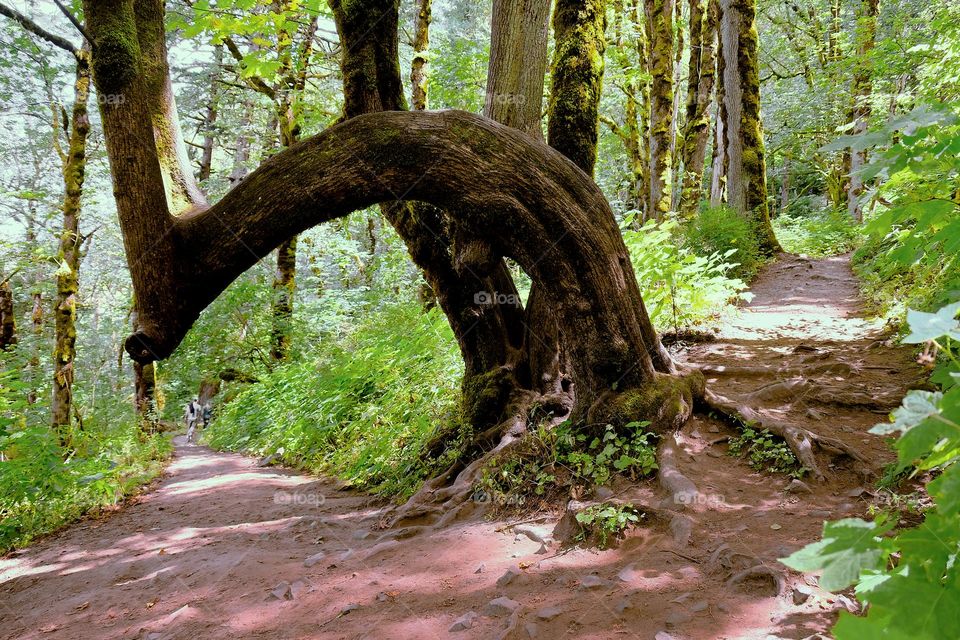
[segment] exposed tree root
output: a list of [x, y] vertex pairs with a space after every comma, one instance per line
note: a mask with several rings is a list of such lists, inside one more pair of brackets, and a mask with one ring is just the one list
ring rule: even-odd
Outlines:
[[846, 456], [859, 463], [860, 469], [866, 476], [875, 472], [873, 465], [854, 449], [837, 439], [819, 435], [810, 431], [771, 417], [743, 404], [736, 403], [725, 397], [708, 390], [702, 396], [703, 403], [711, 409], [734, 420], [754, 425], [784, 439], [802, 466], [806, 467], [814, 478], [821, 482], [827, 479], [816, 459], [815, 447], [837, 456]]
[[726, 581], [727, 586], [734, 586], [749, 581], [758, 579], [764, 579], [770, 581], [775, 590], [774, 596], [778, 596], [783, 593], [785, 585], [785, 581], [781, 573], [765, 565], [758, 565], [740, 571], [729, 577]]

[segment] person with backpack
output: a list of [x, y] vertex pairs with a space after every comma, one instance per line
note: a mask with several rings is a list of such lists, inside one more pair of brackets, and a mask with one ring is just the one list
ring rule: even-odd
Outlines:
[[192, 444], [197, 423], [200, 416], [201, 408], [197, 398], [195, 398], [186, 404], [185, 413], [185, 419], [187, 426], [187, 442]]

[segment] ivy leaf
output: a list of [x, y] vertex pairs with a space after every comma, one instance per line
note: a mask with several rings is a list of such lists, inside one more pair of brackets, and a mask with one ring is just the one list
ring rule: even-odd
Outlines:
[[952, 464], [945, 470], [943, 474], [930, 483], [927, 487], [928, 492], [936, 501], [939, 513], [945, 516], [956, 516], [960, 511], [960, 465]]
[[901, 341], [908, 344], [916, 344], [934, 340], [943, 336], [949, 336], [954, 339], [960, 340], [960, 323], [954, 318], [960, 309], [960, 302], [945, 306], [935, 313], [927, 313], [914, 310], [908, 310], [906, 318], [912, 332]]
[[799, 571], [807, 572], [821, 570], [820, 587], [834, 592], [845, 588], [856, 582], [863, 570], [881, 568], [884, 551], [878, 538], [892, 527], [879, 518], [873, 523], [856, 518], [852, 518], [831, 522], [824, 522], [823, 540], [808, 545], [780, 561], [789, 567]]

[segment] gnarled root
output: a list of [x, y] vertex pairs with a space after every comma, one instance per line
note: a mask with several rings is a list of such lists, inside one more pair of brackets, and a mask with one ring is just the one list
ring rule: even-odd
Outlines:
[[846, 456], [858, 462], [866, 475], [873, 474], [875, 470], [872, 464], [856, 450], [837, 439], [819, 435], [803, 428], [795, 426], [761, 413], [753, 408], [735, 402], [711, 391], [705, 389], [702, 399], [703, 403], [711, 409], [732, 419], [756, 426], [784, 439], [802, 466], [806, 467], [814, 478], [823, 482], [826, 478], [816, 459], [815, 447], [837, 456]]

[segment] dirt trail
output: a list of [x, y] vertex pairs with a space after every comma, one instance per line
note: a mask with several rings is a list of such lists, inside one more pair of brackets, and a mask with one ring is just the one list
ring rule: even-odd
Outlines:
[[[698, 416], [678, 433], [678, 466], [699, 485], [700, 498], [683, 508], [690, 531], [656, 522], [634, 530], [617, 549], [604, 552], [575, 549], [562, 554], [529, 538], [551, 530], [556, 516], [534, 523], [529, 535], [518, 535], [503, 522], [471, 521], [412, 538], [377, 542], [383, 532], [374, 530], [383, 507], [365, 497], [316, 479], [275, 468], [260, 468], [254, 460], [178, 443], [176, 458], [158, 488], [107, 519], [85, 521], [0, 562], [0, 637], [85, 639], [352, 638], [637, 638], [641, 639], [804, 638], [826, 629], [845, 602], [808, 586], [800, 576], [785, 573], [782, 592], [764, 575], [730, 585], [728, 579], [744, 568], [757, 566], [782, 571], [775, 559], [817, 538], [823, 518], [864, 513], [872, 497], [856, 474], [838, 465], [824, 484], [809, 483], [811, 491], [785, 492], [788, 477], [753, 472], [744, 461], [727, 456], [723, 437], [736, 433], [726, 424]], [[749, 397], [763, 410], [858, 447], [874, 461], [890, 459], [884, 442], [866, 433], [920, 376], [909, 351], [883, 342], [878, 328], [860, 319], [855, 280], [844, 257], [820, 261], [786, 258], [765, 270], [753, 287], [754, 301], [728, 324], [719, 340], [680, 351], [680, 358], [707, 366], [713, 387], [729, 397]], [[638, 486], [613, 487], [620, 497], [655, 506], [664, 498], [655, 481]], [[461, 631], [449, 631], [456, 620], [472, 610], [480, 614]], [[512, 615], [507, 607], [487, 608], [500, 595], [519, 603]], [[512, 567], [518, 574], [509, 581], [499, 580]]]

